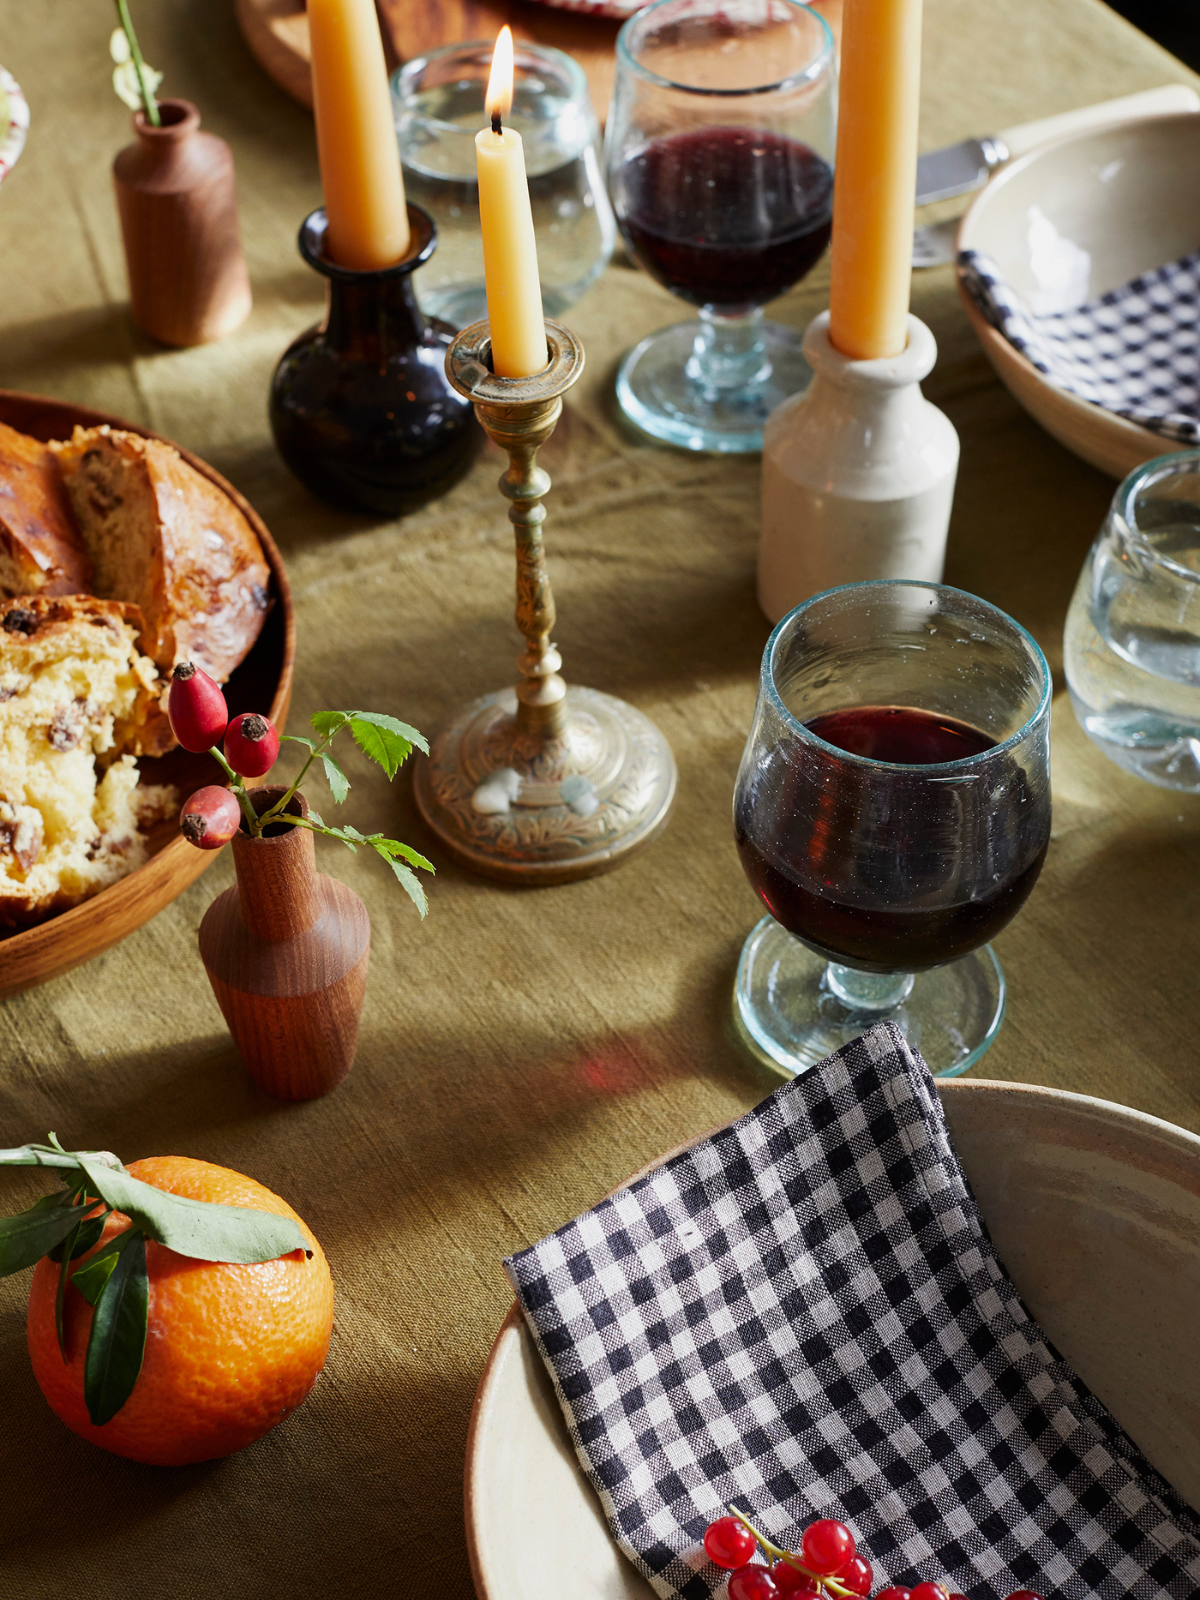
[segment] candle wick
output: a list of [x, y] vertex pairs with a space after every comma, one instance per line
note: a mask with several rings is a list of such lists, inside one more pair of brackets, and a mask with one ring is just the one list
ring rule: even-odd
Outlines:
[[495, 136], [502, 136], [502, 125], [501, 114], [498, 110], [491, 113], [491, 130]]

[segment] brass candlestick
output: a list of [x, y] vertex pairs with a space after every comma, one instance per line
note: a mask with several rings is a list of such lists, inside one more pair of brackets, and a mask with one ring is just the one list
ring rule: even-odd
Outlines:
[[499, 482], [516, 534], [517, 581], [516, 622], [525, 640], [516, 687], [488, 695], [465, 708], [434, 740], [429, 760], [418, 767], [414, 790], [421, 814], [454, 859], [489, 877], [524, 883], [554, 884], [606, 871], [653, 838], [667, 822], [678, 778], [671, 749], [657, 727], [633, 706], [599, 691], [567, 685], [560, 674], [561, 657], [551, 637], [556, 617], [541, 534], [546, 511], [540, 503], [552, 482], [535, 458], [562, 413], [562, 398], [584, 368], [584, 349], [566, 327], [547, 321], [549, 365], [533, 378], [500, 379], [491, 371], [489, 324], [478, 322], [459, 334], [446, 355], [450, 384], [472, 401], [482, 427], [509, 455], [509, 469]]

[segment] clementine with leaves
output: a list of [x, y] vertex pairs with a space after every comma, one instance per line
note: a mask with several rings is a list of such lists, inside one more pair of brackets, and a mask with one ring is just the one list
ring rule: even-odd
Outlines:
[[[35, 1267], [28, 1308], [27, 1337], [34, 1374], [52, 1410], [76, 1433], [111, 1452], [148, 1464], [177, 1465], [221, 1457], [251, 1444], [290, 1414], [311, 1391], [326, 1359], [332, 1330], [333, 1290], [328, 1265], [317, 1239], [287, 1203], [255, 1180], [221, 1167], [182, 1156], [137, 1160], [119, 1177], [131, 1194], [145, 1194], [142, 1184], [185, 1201], [241, 1208], [241, 1213], [192, 1213], [206, 1225], [248, 1212], [267, 1213], [299, 1226], [286, 1240], [303, 1238], [306, 1244], [271, 1260], [210, 1260], [183, 1254], [137, 1229], [122, 1210], [110, 1210], [92, 1247], [63, 1263], [44, 1255]], [[123, 1318], [145, 1332], [144, 1349], [130, 1389], [128, 1374], [97, 1372], [97, 1362], [121, 1360]], [[98, 1350], [92, 1323], [109, 1301], [116, 1330]], [[113, 1413], [102, 1424], [104, 1384], [119, 1385]], [[87, 1294], [72, 1280], [93, 1261]], [[118, 1179], [87, 1160], [107, 1188]], [[95, 1202], [75, 1200], [77, 1218]], [[123, 1272], [131, 1286], [123, 1296], [117, 1293]], [[126, 1259], [137, 1259], [138, 1273], [124, 1270]], [[61, 1314], [61, 1346], [56, 1320], [56, 1300]]]

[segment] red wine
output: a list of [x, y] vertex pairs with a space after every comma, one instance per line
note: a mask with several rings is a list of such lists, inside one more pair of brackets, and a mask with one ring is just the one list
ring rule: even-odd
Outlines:
[[1049, 829], [1049, 795], [1033, 790], [1016, 760], [1001, 758], [934, 781], [921, 768], [993, 751], [996, 742], [978, 729], [955, 719], [903, 706], [865, 706], [824, 714], [807, 723], [810, 730], [835, 748], [888, 765], [865, 767], [805, 741], [769, 751], [739, 791], [734, 823], [742, 865], [757, 893], [784, 928], [833, 961], [873, 971], [921, 971], [953, 960], [992, 939], [1026, 900], [1043, 865]]
[[803, 142], [749, 128], [719, 127], [663, 136], [628, 154], [614, 184], [617, 218], [630, 251], [651, 276], [691, 304], [729, 311], [761, 305], [785, 291], [808, 273], [826, 249], [831, 229], [833, 169]]

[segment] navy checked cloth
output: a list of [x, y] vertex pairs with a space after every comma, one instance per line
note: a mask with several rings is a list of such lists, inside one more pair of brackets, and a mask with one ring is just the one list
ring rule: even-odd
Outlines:
[[964, 285], [985, 318], [1055, 386], [1173, 440], [1200, 445], [1200, 251], [1150, 271], [1101, 296], [1068, 309], [1038, 313], [1027, 307], [1001, 275], [996, 263], [982, 252], [962, 251], [958, 258]]
[[707, 1600], [725, 1581], [700, 1544], [705, 1527], [734, 1501], [775, 1541], [797, 1549], [801, 1530], [815, 1516], [848, 1520], [882, 1584], [942, 1579], [973, 1600], [1000, 1600], [1022, 1586], [1062, 1600], [1186, 1597], [1200, 1595], [1200, 1523], [1044, 1338], [1000, 1264], [949, 1139], [939, 1099], [925, 1062], [885, 1023], [778, 1090], [742, 1119], [665, 1164], [505, 1264], [561, 1400], [576, 1451], [620, 1546], [662, 1597]]

